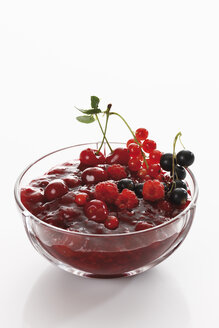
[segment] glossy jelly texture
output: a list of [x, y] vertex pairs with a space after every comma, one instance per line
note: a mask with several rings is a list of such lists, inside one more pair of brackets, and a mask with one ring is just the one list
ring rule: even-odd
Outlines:
[[[161, 201], [155, 202], [150, 202], [146, 201], [142, 198], [138, 198], [138, 206], [130, 210], [121, 210], [113, 204], [107, 204], [110, 216], [116, 216], [119, 220], [119, 226], [114, 230], [108, 229], [104, 226], [104, 222], [96, 222], [88, 218], [85, 214], [84, 207], [79, 205], [75, 200], [75, 196], [85, 192], [88, 196], [87, 201], [95, 199], [94, 193], [96, 184], [100, 181], [107, 180], [107, 171], [108, 165], [102, 165], [92, 168], [84, 168], [77, 162], [74, 163], [67, 163], [58, 166], [52, 169], [43, 176], [38, 179], [33, 180], [28, 187], [22, 189], [21, 194], [21, 201], [27, 209], [41, 220], [45, 222], [60, 228], [72, 231], [95, 234], [113, 234], [134, 232], [137, 224], [141, 221], [156, 226], [165, 222], [180, 213], [185, 206], [171, 207], [171, 210], [166, 211], [165, 207], [160, 206]], [[128, 176], [136, 183], [137, 178], [125, 167]], [[112, 182], [117, 182], [110, 180]]]
[[[78, 270], [86, 275], [96, 277], [119, 277], [148, 265], [150, 267], [154, 261], [158, 261], [165, 253], [169, 249], [176, 247], [184, 237], [189, 227], [182, 222], [171, 222], [163, 229], [155, 229], [160, 225], [168, 221], [177, 215], [188, 205], [189, 201], [183, 206], [169, 206], [167, 201], [150, 202], [138, 197], [138, 206], [130, 210], [120, 210], [113, 204], [107, 204], [108, 210], [108, 215], [118, 218], [119, 224], [116, 229], [108, 229], [103, 222], [96, 222], [85, 215], [84, 207], [75, 202], [76, 195], [83, 193], [88, 194], [87, 201], [95, 199], [94, 192], [96, 183], [107, 178], [107, 169], [111, 164], [98, 164], [92, 179], [92, 170], [87, 170], [87, 168], [76, 161], [65, 163], [55, 167], [39, 178], [34, 180], [26, 187], [21, 190], [21, 200], [24, 206], [36, 217], [49, 225], [41, 225], [40, 221], [33, 223], [30, 218], [31, 233], [35, 236], [37, 244], [47, 252], [47, 257], [55, 259], [68, 267]], [[58, 191], [52, 191], [52, 195], [57, 192], [57, 197], [48, 196], [46, 192], [53, 181], [58, 181], [60, 186]], [[128, 177], [136, 183], [142, 182], [141, 178], [129, 170], [127, 165], [123, 165]], [[115, 183], [119, 181], [109, 180]], [[65, 188], [60, 182], [64, 182]], [[62, 229], [52, 228], [54, 226]], [[94, 184], [91, 182], [94, 177]], [[155, 228], [150, 230], [151, 226]]]

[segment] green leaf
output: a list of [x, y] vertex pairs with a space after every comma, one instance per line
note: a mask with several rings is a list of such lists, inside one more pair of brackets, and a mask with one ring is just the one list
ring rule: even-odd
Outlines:
[[101, 110], [99, 108], [86, 110], [77, 108], [78, 107], [75, 107], [76, 109], [83, 113], [88, 115], [91, 114], [96, 114], [101, 113]]
[[100, 100], [99, 98], [95, 96], [91, 96], [91, 107], [94, 109], [98, 109], [98, 107]]
[[86, 115], [82, 116], [79, 116], [75, 118], [80, 122], [88, 124], [94, 122], [95, 120], [95, 118], [91, 115]]

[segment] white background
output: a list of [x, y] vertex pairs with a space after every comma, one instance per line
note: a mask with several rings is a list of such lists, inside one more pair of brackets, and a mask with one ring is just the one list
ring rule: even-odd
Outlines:
[[[0, 186], [1, 212], [0, 245], [1, 254], [0, 287], [0, 327], [20, 328], [121, 327], [184, 328], [219, 327], [218, 302], [219, 285], [218, 246], [219, 223], [218, 210], [218, 140], [219, 78], [219, 9], [218, 1], [171, 0], [161, 1], [121, 1], [90, 1], [6, 0], [0, 2], [0, 101], [1, 115], [0, 126], [1, 182]], [[173, 138], [178, 131], [182, 131], [184, 144], [196, 154], [196, 162], [192, 167], [199, 183], [200, 193], [195, 220], [187, 239], [173, 255], [158, 266], [141, 275], [131, 278], [109, 280], [85, 279], [73, 276], [54, 267], [34, 251], [27, 238], [13, 198], [13, 186], [18, 175], [25, 166], [45, 153], [69, 145], [100, 139], [100, 132], [95, 124], [88, 127], [76, 122], [74, 105], [81, 107], [89, 106], [90, 95], [100, 96], [103, 107], [109, 102], [113, 102], [113, 109], [125, 116], [133, 129], [146, 126], [161, 151], [170, 151]], [[130, 136], [128, 131], [115, 117], [109, 128], [109, 140], [126, 141]]]

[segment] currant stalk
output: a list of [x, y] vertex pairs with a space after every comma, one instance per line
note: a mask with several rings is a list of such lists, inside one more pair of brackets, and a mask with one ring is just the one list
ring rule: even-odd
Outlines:
[[172, 165], [172, 170], [173, 182], [175, 182], [174, 172], [175, 173], [176, 173], [175, 170], [175, 165], [176, 153], [175, 149], [176, 147], [176, 143], [178, 138], [179, 138], [179, 140], [182, 135], [182, 133], [180, 132], [178, 132], [174, 139], [173, 146], [173, 150]]
[[[108, 104], [107, 109], [105, 113], [106, 115], [106, 119], [104, 131], [101, 128], [101, 130], [103, 134], [103, 138], [100, 146], [98, 150], [98, 154], [99, 153], [103, 145], [105, 139], [106, 141], [106, 142], [111, 152], [113, 152], [113, 150], [110, 145], [106, 137], [106, 133], [108, 125], [109, 115], [110, 110], [112, 106], [112, 104]], [[96, 115], [97, 117], [96, 117], [98, 121], [99, 121], [97, 114]]]
[[147, 169], [149, 168], [149, 166], [146, 159], [145, 155], [142, 149], [142, 147], [140, 143], [137, 139], [129, 124], [127, 122], [119, 113], [114, 112], [110, 112], [109, 115], [115, 115], [119, 117], [121, 120], [122, 118], [122, 120], [128, 128], [132, 135], [134, 139], [139, 146], [140, 147], [142, 156]]
[[109, 115], [106, 116], [106, 120], [105, 127], [104, 131], [103, 129], [97, 114], [95, 114], [95, 116], [100, 128], [103, 135], [103, 138], [100, 146], [97, 152], [98, 153], [99, 153], [103, 145], [105, 139], [106, 141], [106, 142], [111, 152], [113, 151], [113, 150], [110, 145], [106, 137], [106, 133], [108, 122]]

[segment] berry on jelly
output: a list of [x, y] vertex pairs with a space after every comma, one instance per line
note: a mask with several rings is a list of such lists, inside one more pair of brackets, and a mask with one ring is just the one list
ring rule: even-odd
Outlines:
[[123, 189], [121, 193], [119, 195], [115, 202], [116, 206], [121, 210], [125, 210], [126, 209], [130, 210], [138, 206], [139, 201], [134, 191], [132, 191], [128, 189]]
[[135, 227], [135, 231], [137, 231], [149, 229], [153, 227], [153, 224], [143, 221], [141, 221], [137, 223]]
[[142, 198], [143, 196], [142, 192], [143, 190], [144, 183], [139, 183], [135, 185], [135, 190], [134, 188], [135, 193], [138, 198]]
[[124, 179], [120, 179], [122, 180], [118, 181], [117, 185], [119, 192], [122, 192], [123, 188], [124, 189], [134, 190], [135, 186], [134, 182], [133, 181], [133, 180], [126, 178]]
[[118, 164], [112, 164], [114, 165], [110, 165], [107, 169], [107, 173], [109, 177], [110, 178], [116, 181], [118, 181], [119, 180], [127, 177], [127, 173], [125, 169], [122, 165]]
[[176, 188], [171, 192], [170, 196], [170, 200], [173, 204], [177, 205], [181, 205], [186, 203], [188, 195], [186, 190], [182, 188]]
[[77, 205], [82, 206], [85, 204], [86, 204], [86, 203], [88, 199], [88, 194], [86, 193], [80, 193], [76, 195], [75, 194], [75, 198], [74, 200]]
[[106, 157], [106, 163], [109, 164], [116, 164], [127, 165], [127, 164], [129, 160], [129, 153], [127, 148], [116, 148], [111, 154]]
[[84, 208], [85, 215], [91, 220], [96, 221], [94, 222], [104, 223], [104, 222], [108, 216], [108, 210], [106, 205], [103, 201], [95, 199], [87, 203]]
[[107, 229], [114, 230], [119, 226], [119, 221], [117, 217], [113, 216], [108, 216], [104, 223], [104, 224]]
[[161, 199], [164, 198], [165, 193], [164, 186], [160, 181], [156, 180], [149, 180], [145, 182], [143, 188], [143, 192], [142, 190], [144, 200], [152, 201], [156, 201]]
[[68, 188], [66, 184], [65, 184], [63, 180], [59, 179], [55, 179], [48, 184], [45, 189], [45, 196], [48, 201], [50, 201], [58, 198], [64, 195], [68, 192]]
[[96, 199], [98, 199], [110, 204], [112, 204], [115, 202], [119, 195], [119, 192], [116, 184], [112, 182], [108, 181], [104, 182], [101, 182], [96, 185], [95, 190], [95, 195]]
[[103, 164], [105, 162], [105, 158], [103, 154], [101, 152], [97, 152], [99, 151], [92, 149], [88, 148], [84, 150], [80, 153], [80, 162], [85, 165], [90, 166], [94, 166], [99, 164]]
[[108, 174], [107, 176], [107, 172], [103, 169], [99, 167], [90, 167], [92, 168], [87, 168], [82, 172], [82, 176], [81, 176], [83, 184], [95, 184], [99, 182], [107, 180]]

